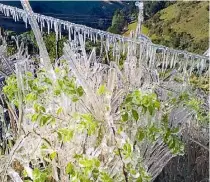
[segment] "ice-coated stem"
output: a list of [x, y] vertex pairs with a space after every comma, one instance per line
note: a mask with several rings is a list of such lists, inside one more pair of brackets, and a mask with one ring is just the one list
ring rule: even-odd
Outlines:
[[43, 63], [45, 66], [46, 70], [52, 70], [52, 66], [50, 60], [43, 38], [39, 29], [39, 27], [35, 17], [28, 1], [29, 0], [21, 0], [21, 3], [25, 11], [26, 15], [26, 19], [28, 19], [35, 36], [35, 38], [36, 38], [40, 53], [40, 57], [43, 59]]

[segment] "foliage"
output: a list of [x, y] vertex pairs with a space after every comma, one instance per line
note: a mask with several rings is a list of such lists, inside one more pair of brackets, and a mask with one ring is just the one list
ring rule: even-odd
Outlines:
[[[36, 78], [29, 72], [24, 75], [23, 79], [24, 83], [28, 88], [24, 90], [23, 101], [24, 105], [30, 106], [33, 111], [29, 116], [29, 117], [32, 122], [39, 123], [39, 127], [53, 126], [59, 123], [60, 117], [65, 112], [62, 107], [57, 108], [56, 113], [49, 112], [46, 103], [51, 102], [51, 98], [62, 97], [62, 93], [72, 100], [72, 102], [77, 102], [83, 96], [84, 92], [81, 86], [77, 86], [74, 78], [68, 77], [68, 72], [64, 69], [55, 68], [58, 78], [55, 82], [47, 76], [47, 72], [42, 69], [38, 70]], [[118, 129], [118, 133], [114, 133], [113, 137], [120, 137], [121, 133], [128, 133], [125, 123], [132, 126], [136, 123], [141, 123], [143, 118], [147, 116], [154, 117], [161, 108], [161, 104], [155, 93], [146, 93], [136, 90], [127, 95], [120, 107], [121, 109], [121, 124], [116, 125]], [[84, 152], [80, 151], [81, 152], [76, 152], [74, 156], [66, 165], [65, 171], [71, 181], [98, 181], [111, 182], [111, 181], [123, 179], [120, 173], [113, 177], [106, 165], [104, 166], [102, 158], [99, 156], [91, 156]], [[170, 128], [168, 124], [168, 116], [162, 116], [162, 125], [148, 122], [145, 126], [138, 126], [135, 138], [138, 144], [147, 141], [154, 143], [157, 139], [161, 139], [166, 144], [173, 154], [177, 155], [183, 151], [183, 146], [176, 134], [179, 130], [178, 128]], [[58, 127], [56, 132], [57, 134], [57, 141], [64, 143], [72, 143], [76, 142], [77, 135], [87, 134], [87, 137], [98, 137], [99, 128], [105, 129], [106, 125], [104, 121], [103, 122], [97, 121], [91, 113], [74, 113], [73, 119], [72, 117], [70, 122], [76, 121], [76, 126], [67, 125], [66, 127]], [[113, 145], [116, 157], [120, 157], [124, 162], [121, 164], [124, 165], [124, 178], [130, 181], [150, 181], [150, 174], [147, 173], [143, 163], [138, 162], [135, 166], [133, 162], [137, 154], [135, 152], [135, 141], [130, 141], [128, 137], [126, 140], [120, 138]], [[16, 104], [18, 99], [18, 88], [16, 78], [13, 76], [8, 78], [6, 82], [7, 84], [4, 88], [4, 92], [10, 102]], [[58, 149], [53, 150], [51, 141], [49, 144], [49, 139], [43, 138], [43, 142], [48, 142], [40, 148], [44, 153], [45, 159], [49, 162], [56, 159], [60, 155]], [[42, 170], [34, 165], [33, 176], [35, 181], [46, 181], [48, 177], [52, 177], [52, 170]], [[100, 98], [109, 94], [105, 85], [101, 85], [97, 92]], [[44, 102], [43, 98], [49, 93], [53, 94], [52, 97], [46, 98]], [[106, 137], [106, 133], [102, 134], [102, 138]], [[45, 151], [50, 151], [48, 157]], [[103, 145], [99, 141], [98, 146]], [[50, 168], [51, 164], [47, 164], [48, 168]], [[75, 95], [77, 99], [75, 100]]]
[[[23, 33], [17, 36], [15, 32], [6, 31], [7, 35], [7, 41], [8, 45], [7, 46], [7, 50], [8, 56], [11, 55], [12, 55], [17, 52], [17, 46], [15, 40], [11, 37], [15, 37], [18, 39], [19, 45], [19, 47], [22, 42], [28, 47], [28, 52], [30, 55], [34, 55], [38, 54], [38, 46], [36, 42], [35, 37], [32, 31], [28, 31]], [[54, 60], [60, 58], [63, 54], [63, 46], [65, 41], [66, 43], [67, 38], [64, 36], [61, 38], [56, 42], [56, 38], [55, 33], [50, 32], [50, 34], [44, 33], [43, 35], [44, 41], [46, 45], [47, 50], [49, 54], [51, 61], [54, 62]], [[57, 46], [57, 51], [56, 49]]]
[[144, 5], [144, 12], [146, 19], [149, 19], [150, 18], [159, 11], [165, 8], [166, 8], [171, 5], [175, 3], [174, 2], [164, 1], [155, 1], [151, 2], [145, 2]]
[[203, 90], [207, 93], [209, 92], [209, 79], [206, 77], [199, 77], [194, 74], [194, 75], [191, 76], [190, 81], [190, 82], [195, 88], [199, 88]]
[[118, 10], [119, 11], [116, 11], [112, 19], [112, 26], [108, 28], [108, 31], [112, 33], [119, 34], [121, 33], [126, 24], [126, 20], [124, 15], [122, 11]]
[[[46, 34], [43, 36], [46, 47], [48, 52], [51, 59], [52, 60], [54, 60], [60, 58], [63, 54], [63, 50], [64, 42], [67, 40], [66, 37], [62, 37], [60, 40], [59, 38], [57, 42], [56, 40], [56, 36], [55, 33], [49, 33], [51, 34]], [[57, 46], [57, 50], [56, 52], [56, 48]]]

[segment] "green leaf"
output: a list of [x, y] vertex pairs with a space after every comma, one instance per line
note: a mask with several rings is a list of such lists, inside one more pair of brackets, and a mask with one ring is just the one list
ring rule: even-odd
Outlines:
[[132, 112], [133, 117], [137, 122], [139, 118], [138, 112], [137, 111], [133, 109]]
[[50, 85], [52, 85], [52, 82], [49, 78], [45, 77], [44, 80], [44, 82]]
[[56, 74], [57, 73], [61, 72], [60, 71], [60, 70], [57, 66], [55, 69]]
[[131, 144], [127, 143], [126, 142], [123, 146], [123, 149], [122, 154], [126, 157], [124, 158], [128, 158], [131, 157], [132, 153], [132, 149]]
[[173, 134], [177, 134], [179, 131], [179, 127], [175, 127], [177, 128], [173, 128], [171, 132]]
[[52, 116], [48, 115], [39, 115], [41, 116], [39, 122], [40, 122], [40, 126], [43, 126], [51, 121], [52, 121]]
[[94, 178], [94, 180], [98, 180], [97, 179], [99, 175], [99, 170], [95, 168], [94, 168], [92, 172], [92, 174]]
[[158, 109], [160, 109], [160, 102], [159, 101], [155, 101], [154, 103], [154, 107]]
[[94, 162], [96, 168], [97, 166], [97, 169], [100, 165], [100, 161], [96, 158], [94, 158], [93, 160]]
[[58, 88], [57, 87], [54, 91], [54, 93], [57, 97], [58, 96], [61, 94], [61, 90]]
[[79, 96], [79, 97], [83, 96], [84, 92], [83, 88], [80, 86], [77, 88], [77, 93]]
[[144, 128], [139, 128], [137, 132], [137, 133], [136, 137], [139, 142], [140, 142], [144, 139], [145, 135], [145, 133], [143, 129]]
[[33, 74], [30, 72], [26, 72], [26, 75], [29, 77], [33, 77]]
[[73, 134], [74, 134], [73, 130], [71, 130], [67, 128], [61, 128], [63, 129], [59, 129], [57, 133], [58, 135], [58, 139], [64, 142], [68, 142], [69, 141], [73, 138]]
[[34, 110], [37, 112], [46, 112], [46, 110], [43, 106], [36, 103], [34, 105]]
[[100, 85], [100, 86], [97, 91], [98, 96], [99, 95], [101, 95], [105, 94], [106, 90], [106, 88], [105, 84], [104, 84]]
[[107, 173], [103, 172], [101, 172], [100, 175], [100, 181], [103, 182], [113, 182], [113, 180]]
[[46, 173], [41, 171], [37, 168], [36, 167], [33, 171], [34, 182], [45, 182], [47, 178], [47, 174]]
[[61, 107], [59, 107], [56, 112], [57, 115], [61, 114], [63, 110], [63, 108]]
[[131, 96], [127, 96], [125, 100], [125, 104], [130, 103], [132, 100], [132, 96], [130, 95]]
[[128, 113], [126, 111], [126, 113], [122, 115], [122, 121], [126, 122], [127, 120], [128, 122]]
[[79, 163], [82, 167], [91, 168], [93, 167], [93, 163], [92, 160], [87, 159], [83, 158], [84, 159], [80, 159], [79, 162]]
[[74, 174], [75, 170], [74, 169], [74, 165], [73, 164], [69, 162], [66, 167], [66, 173], [69, 174]]
[[142, 177], [141, 176], [137, 178], [136, 182], [143, 182]]
[[33, 114], [31, 118], [32, 122], [38, 121], [37, 120], [40, 114], [36, 113], [34, 114]]
[[148, 109], [151, 116], [154, 114], [154, 108], [151, 104], [150, 106], [149, 104]]
[[75, 94], [72, 98], [72, 102], [77, 102], [79, 99]]
[[34, 93], [31, 93], [27, 94], [25, 98], [27, 102], [28, 101], [33, 101], [37, 100], [37, 95], [34, 94]]
[[53, 151], [55, 152], [53, 152], [50, 154], [50, 158], [51, 160], [55, 159], [56, 155], [57, 157], [57, 152]]
[[78, 159], [82, 158], [82, 154], [75, 154], [73, 158]]

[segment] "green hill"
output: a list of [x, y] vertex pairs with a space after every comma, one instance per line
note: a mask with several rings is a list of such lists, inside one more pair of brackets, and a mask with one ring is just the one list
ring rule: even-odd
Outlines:
[[[144, 23], [143, 32], [145, 34], [145, 27], [147, 27], [146, 34], [151, 38], [153, 42], [171, 47], [201, 54], [208, 49], [209, 35], [208, 37], [209, 31], [208, 32], [209, 18], [209, 7], [208, 2], [178, 2], [158, 12]], [[135, 30], [136, 26], [136, 22], [128, 26], [128, 31], [123, 35], [129, 35], [130, 30]]]

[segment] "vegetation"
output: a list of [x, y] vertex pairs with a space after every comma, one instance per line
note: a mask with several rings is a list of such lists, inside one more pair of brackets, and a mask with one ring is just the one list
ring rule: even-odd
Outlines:
[[[5, 36], [7, 36], [7, 52], [8, 56], [12, 55], [17, 52], [18, 47], [17, 47], [18, 42], [20, 44], [22, 42], [26, 44], [28, 48], [28, 53], [31, 55], [37, 55], [38, 53], [38, 46], [36, 42], [35, 37], [32, 31], [30, 31], [23, 33], [19, 35], [12, 31], [4, 31]], [[65, 36], [60, 37], [56, 43], [56, 38], [55, 33], [51, 33], [53, 32], [49, 33], [51, 34], [43, 33], [43, 38], [46, 45], [47, 50], [52, 61], [52, 62], [56, 59], [60, 58], [63, 54], [63, 51], [64, 43], [67, 39], [67, 37]]]
[[146, 20], [150, 18], [154, 15], [159, 11], [165, 8], [166, 8], [171, 5], [175, 3], [176, 2], [164, 1], [153, 1], [151, 2], [147, 1], [149, 2], [144, 2], [144, 15]]
[[[177, 2], [162, 10], [156, 14], [151, 18], [144, 23], [149, 29], [149, 36], [152, 37], [153, 42], [171, 47], [201, 54], [205, 52], [208, 48], [208, 12], [207, 8], [208, 4], [207, 2]], [[155, 29], [151, 28], [155, 26]]]
[[[17, 70], [16, 74], [7, 78], [3, 91], [6, 104], [11, 113], [10, 118], [15, 124], [15, 129], [11, 128], [12, 138], [6, 138], [6, 147], [1, 149], [3, 156], [0, 160], [0, 179], [5, 182], [12, 173], [19, 181], [50, 182], [60, 181], [83, 182], [112, 182], [116, 181], [131, 182], [148, 182], [154, 179], [158, 169], [162, 170], [163, 163], [174, 156], [184, 154], [184, 143], [180, 138], [180, 134], [185, 126], [179, 125], [174, 126], [170, 119], [172, 112], [178, 108], [183, 108], [186, 112], [187, 117], [192, 116], [189, 120], [208, 123], [208, 115], [202, 107], [202, 102], [191, 93], [191, 86], [185, 92], [163, 90], [167, 93], [167, 99], [162, 99], [154, 92], [161, 87], [157, 83], [149, 88], [141, 85], [131, 83], [127, 77], [131, 78], [134, 83], [140, 65], [124, 61], [132, 57], [134, 63], [138, 56], [132, 51], [128, 58], [126, 52], [120, 55], [115, 68], [107, 66], [110, 62], [115, 60], [112, 51], [112, 45], [108, 53], [100, 52], [98, 42], [94, 44], [88, 41], [83, 45], [80, 39], [81, 51], [72, 50], [67, 44], [63, 47], [66, 37], [61, 38], [56, 46], [55, 34], [51, 33], [48, 35], [44, 33], [44, 41], [53, 65], [51, 71], [39, 64], [34, 72]], [[126, 20], [123, 11], [117, 11], [113, 19], [112, 26], [109, 30], [115, 33], [122, 32]], [[32, 32], [22, 34], [19, 38], [31, 45], [30, 54], [36, 55], [38, 49]], [[64, 54], [65, 60], [59, 60], [59, 64], [54, 64], [54, 60]], [[168, 77], [170, 70], [166, 73], [160, 73], [160, 79], [165, 81], [164, 77]], [[193, 76], [190, 80], [192, 84], [199, 84], [198, 78]], [[174, 82], [183, 83], [182, 79], [174, 78]], [[99, 64], [96, 60], [96, 55], [100, 54]], [[1, 112], [2, 123], [6, 122]], [[205, 78], [202, 83], [208, 84]], [[11, 37], [11, 45], [15, 44]], [[150, 32], [145, 27], [144, 32]], [[145, 75], [150, 74], [148, 70]], [[16, 43], [16, 50], [19, 48]]]
[[124, 17], [123, 12], [118, 10], [119, 11], [116, 11], [114, 15], [112, 20], [112, 24], [111, 27], [108, 28], [108, 31], [112, 33], [119, 34], [123, 31], [123, 27], [124, 28], [126, 23], [125, 16]]
[[[135, 23], [132, 23], [128, 25], [128, 30], [122, 35], [129, 37], [132, 30], [133, 31], [135, 32], [137, 26], [137, 22], [133, 22]], [[142, 28], [141, 30], [143, 34], [148, 36], [149, 30], [148, 28], [143, 25], [142, 25], [141, 29]]]
[[[150, 176], [146, 171], [140, 161], [134, 169], [133, 161], [136, 156], [134, 146], [146, 140], [154, 143], [159, 137], [167, 145], [173, 154], [178, 154], [183, 152], [183, 143], [177, 138], [176, 133], [180, 130], [177, 128], [169, 128], [168, 119], [168, 115], [163, 115], [160, 126], [154, 123], [148, 124], [143, 127], [138, 127], [134, 141], [128, 139], [125, 141], [119, 138], [122, 133], [127, 133], [127, 125], [131, 126], [137, 122], [141, 122], [141, 118], [147, 116], [151, 117], [156, 115], [159, 110], [165, 110], [163, 105], [158, 101], [157, 96], [153, 93], [145, 93], [137, 90], [127, 95], [121, 106], [121, 116], [115, 130], [112, 134], [117, 143], [113, 143], [114, 155], [128, 162], [123, 162], [125, 173], [123, 178], [119, 174], [112, 176], [106, 165], [104, 166], [103, 161], [101, 157], [90, 157], [84, 151], [76, 152], [71, 160], [66, 163], [65, 172], [69, 179], [75, 181], [94, 181], [111, 182], [119, 179], [127, 181], [150, 181]], [[76, 127], [68, 123], [66, 127], [61, 127], [56, 124], [69, 119], [64, 114], [66, 109], [58, 105], [54, 113], [49, 110], [52, 98], [58, 100], [64, 94], [71, 99], [74, 104], [80, 101], [84, 94], [83, 88], [75, 83], [75, 79], [68, 77], [67, 71], [56, 68], [56, 73], [60, 78], [55, 82], [47, 76], [47, 72], [43, 69], [37, 70], [37, 76], [36, 78], [29, 72], [24, 75], [24, 85], [28, 85], [22, 98], [22, 106], [20, 105], [19, 91], [17, 78], [13, 76], [7, 79], [6, 84], [3, 90], [10, 103], [15, 104], [18, 108], [25, 107], [33, 111], [26, 116], [30, 121], [38, 124], [37, 130], [47, 129], [49, 126], [57, 128], [52, 134], [48, 133], [49, 136], [56, 132], [57, 137], [56, 141], [62, 146], [62, 142], [66, 145], [73, 144], [78, 140], [77, 135], [87, 134], [87, 137], [92, 137], [97, 139], [97, 146], [101, 145], [102, 139], [111, 133], [105, 133], [107, 125], [106, 121], [99, 121], [90, 113], [73, 113], [73, 118], [71, 118], [71, 123], [76, 122]], [[42, 135], [42, 144], [40, 148], [44, 162], [46, 167], [31, 166], [33, 170], [32, 177], [34, 181], [41, 181], [45, 182], [53, 178], [53, 162], [60, 161], [62, 148], [53, 148], [53, 142], [51, 138], [46, 138]], [[104, 97], [108, 92], [106, 85], [102, 85], [98, 88], [97, 93], [100, 97]], [[30, 178], [30, 174], [22, 168], [21, 174], [26, 178]]]
[[[145, 3], [145, 12], [146, 20], [142, 28], [143, 34], [149, 36], [154, 43], [161, 44], [170, 47], [197, 53], [202, 54], [208, 49], [208, 20], [209, 22], [208, 15], [208, 2], [175, 2], [169, 3], [161, 1], [161, 2], [152, 2]], [[136, 22], [128, 25], [128, 30], [123, 35], [128, 36], [131, 30], [136, 30]]]

